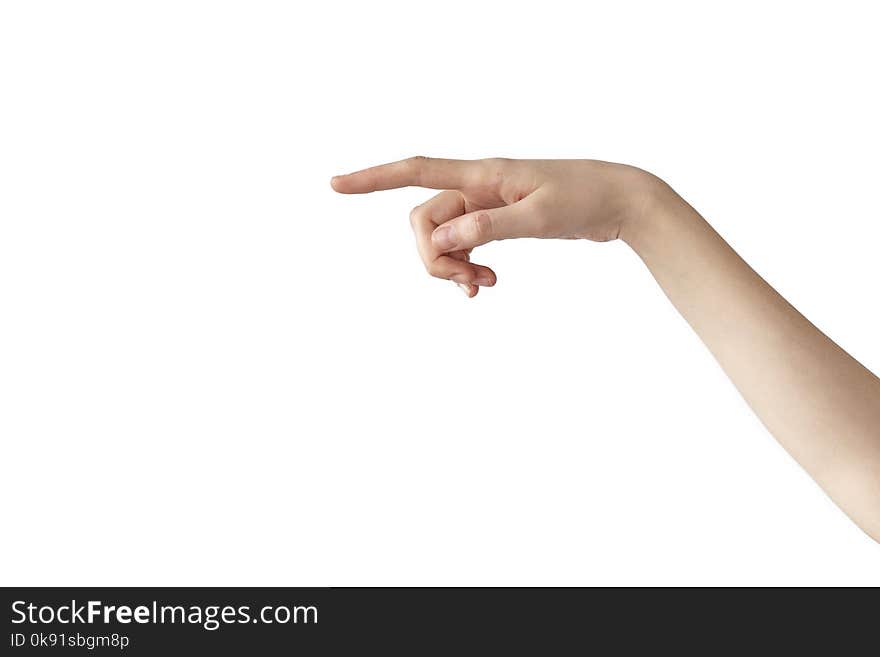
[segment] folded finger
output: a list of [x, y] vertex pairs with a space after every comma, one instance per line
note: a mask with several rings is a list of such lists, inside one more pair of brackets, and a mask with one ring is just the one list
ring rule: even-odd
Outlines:
[[471, 212], [442, 223], [433, 232], [431, 238], [432, 245], [438, 253], [447, 253], [453, 251], [468, 250], [495, 240], [523, 237], [537, 236], [539, 232], [540, 219], [539, 215], [540, 209], [530, 196], [510, 205]]
[[438, 251], [431, 241], [431, 235], [438, 225], [464, 212], [464, 200], [458, 192], [449, 191], [441, 193], [412, 211], [410, 218], [420, 256], [429, 274], [436, 277], [449, 279], [461, 285], [470, 296], [475, 296], [477, 286], [493, 286], [497, 280], [493, 271], [487, 267], [469, 262], [469, 252], [462, 250], [447, 255]]

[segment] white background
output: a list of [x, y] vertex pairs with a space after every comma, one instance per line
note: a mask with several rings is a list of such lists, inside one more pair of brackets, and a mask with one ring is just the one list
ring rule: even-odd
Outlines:
[[0, 8], [0, 580], [3, 584], [376, 585], [880, 584], [880, 549], [847, 519], [769, 436], [637, 259], [622, 243], [523, 241], [488, 245], [475, 254], [499, 273], [498, 286], [468, 301], [452, 284], [427, 277], [417, 257], [406, 216], [432, 193], [414, 189], [357, 197], [334, 196], [327, 181], [334, 174], [416, 154], [452, 157], [590, 157], [637, 164], [665, 178], [800, 310], [875, 372], [880, 369], [878, 150], [877, 24], [866, 3], [675, 3], [445, 2], [430, 5], [410, 2], [4, 2]]

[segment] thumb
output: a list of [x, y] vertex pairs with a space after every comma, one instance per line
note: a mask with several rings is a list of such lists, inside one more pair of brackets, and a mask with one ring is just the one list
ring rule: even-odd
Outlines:
[[538, 221], [535, 204], [530, 201], [530, 196], [511, 205], [491, 209], [474, 211], [443, 223], [434, 230], [431, 236], [433, 246], [440, 252], [447, 253], [451, 251], [466, 250], [492, 241], [512, 238], [536, 236]]

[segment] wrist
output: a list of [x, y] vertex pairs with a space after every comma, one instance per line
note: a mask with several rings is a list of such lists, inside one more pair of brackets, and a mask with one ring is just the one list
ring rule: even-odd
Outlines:
[[620, 227], [619, 238], [629, 245], [638, 255], [643, 256], [666, 238], [671, 223], [677, 222], [694, 211], [668, 184], [658, 177], [648, 172], [641, 171], [641, 177], [630, 189], [630, 209]]

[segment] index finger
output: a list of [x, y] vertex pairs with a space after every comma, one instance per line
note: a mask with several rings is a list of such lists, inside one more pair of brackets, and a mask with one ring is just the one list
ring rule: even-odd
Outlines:
[[335, 191], [347, 194], [355, 194], [413, 186], [435, 189], [451, 190], [464, 188], [473, 180], [479, 165], [476, 161], [430, 158], [418, 156], [365, 169], [350, 174], [333, 177], [331, 185]]

